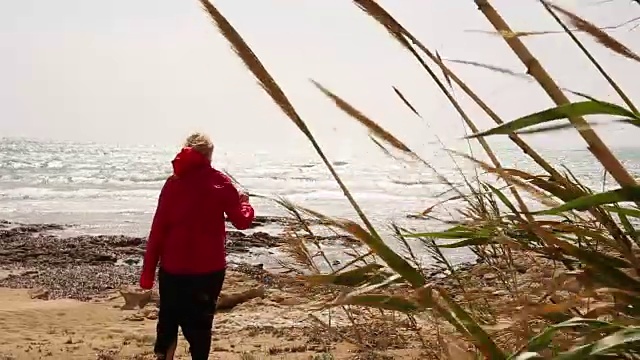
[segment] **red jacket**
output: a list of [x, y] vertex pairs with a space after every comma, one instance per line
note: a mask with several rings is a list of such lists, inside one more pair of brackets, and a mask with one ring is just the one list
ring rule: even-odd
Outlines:
[[239, 194], [229, 178], [212, 167], [208, 158], [191, 148], [184, 148], [172, 161], [174, 173], [165, 183], [161, 191], [146, 247], [140, 282], [141, 288], [150, 289], [153, 285], [158, 262], [165, 271], [175, 274], [200, 274], [223, 270], [226, 266], [226, 243], [225, 214], [236, 228], [241, 230], [249, 227], [254, 219], [254, 210], [249, 203], [241, 201]]

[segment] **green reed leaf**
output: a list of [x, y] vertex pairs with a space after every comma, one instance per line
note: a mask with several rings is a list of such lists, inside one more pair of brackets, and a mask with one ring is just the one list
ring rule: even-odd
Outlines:
[[604, 209], [608, 211], [616, 213], [622, 215], [638, 218], [640, 218], [640, 210], [638, 209], [617, 206], [610, 206], [606, 205], [608, 206], [603, 206]]
[[448, 244], [438, 244], [437, 246], [440, 248], [448, 248], [448, 249], [468, 247], [471, 246], [486, 245], [494, 242], [490, 238], [486, 237], [476, 237]]
[[321, 274], [307, 276], [306, 278], [310, 283], [325, 284], [330, 284], [344, 286], [357, 286], [367, 282], [378, 275], [380, 275], [379, 270], [383, 268], [383, 265], [372, 263], [354, 269], [335, 274], [329, 274], [325, 275]]
[[578, 318], [576, 317], [564, 322], [547, 327], [542, 332], [530, 339], [527, 346], [527, 350], [530, 352], [535, 352], [543, 350], [549, 347], [555, 334], [560, 330], [569, 328], [573, 329], [583, 327], [591, 328], [592, 329], [597, 328], [612, 327], [610, 323], [604, 321], [592, 319]]
[[556, 120], [588, 115], [614, 115], [623, 117], [640, 122], [640, 116], [618, 105], [601, 101], [582, 101], [563, 105], [525, 116], [486, 131], [467, 136], [469, 138], [481, 137], [499, 134], [511, 134], [517, 132], [518, 130]]
[[562, 353], [552, 359], [557, 360], [581, 360], [592, 359], [600, 355], [605, 355], [617, 349], [633, 343], [637, 345], [640, 341], [640, 327], [630, 327], [616, 332], [597, 341], [590, 343], [584, 345]]
[[338, 298], [328, 305], [332, 306], [349, 305], [370, 307], [374, 308], [401, 312], [404, 313], [414, 313], [423, 310], [423, 308], [413, 301], [407, 298], [402, 296], [382, 294], [364, 294], [362, 295], [348, 295]]
[[640, 200], [640, 186], [631, 186], [609, 191], [583, 196], [567, 202], [555, 208], [532, 213], [534, 214], [549, 215], [555, 215], [572, 210], [585, 211], [592, 207], [608, 204], [613, 204], [621, 202], [632, 202]]

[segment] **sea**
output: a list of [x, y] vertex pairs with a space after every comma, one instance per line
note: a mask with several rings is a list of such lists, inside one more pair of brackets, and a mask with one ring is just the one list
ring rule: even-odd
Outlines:
[[[128, 146], [91, 143], [0, 138], [0, 219], [28, 223], [54, 223], [70, 225], [73, 232], [88, 234], [120, 234], [146, 237], [161, 186], [171, 172], [171, 161], [178, 147]], [[266, 198], [281, 198], [330, 216], [357, 219], [354, 211], [322, 162], [315, 156], [292, 157], [285, 154], [275, 155], [265, 151], [256, 153], [214, 154], [214, 166], [229, 173], [249, 192], [266, 196], [252, 199], [258, 215], [285, 215], [286, 211], [275, 202]], [[454, 194], [426, 167], [397, 160], [383, 155], [370, 161], [355, 157], [332, 160], [334, 166], [367, 214], [384, 233], [389, 235], [392, 223], [420, 231], [441, 230], [447, 225], [434, 220], [413, 220], [406, 215], [417, 213]], [[602, 169], [586, 149], [548, 151], [544, 154], [556, 165], [565, 166], [580, 180], [597, 189], [615, 185], [604, 177]], [[428, 160], [439, 172], [457, 185], [462, 185], [462, 177], [447, 152], [433, 153]], [[497, 151], [505, 166], [536, 169], [519, 150], [512, 148]], [[640, 148], [616, 149], [616, 153], [634, 176], [640, 173]], [[437, 207], [433, 215], [444, 219], [456, 217], [456, 202]], [[468, 251], [454, 251], [450, 255], [455, 263], [467, 260], [472, 256]], [[470, 162], [457, 163], [467, 175], [473, 176], [476, 170]]]

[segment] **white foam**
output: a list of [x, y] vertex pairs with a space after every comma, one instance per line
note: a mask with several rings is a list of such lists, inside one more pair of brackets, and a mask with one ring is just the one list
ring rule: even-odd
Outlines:
[[81, 188], [59, 189], [43, 187], [19, 187], [15, 188], [5, 188], [0, 191], [0, 200], [4, 201], [17, 200], [36, 200], [40, 201], [49, 200], [58, 200], [77, 199], [81, 200], [98, 199], [118, 199], [125, 200], [135, 198], [152, 198], [157, 196], [157, 191], [145, 189], [132, 189], [110, 190], [99, 188]]

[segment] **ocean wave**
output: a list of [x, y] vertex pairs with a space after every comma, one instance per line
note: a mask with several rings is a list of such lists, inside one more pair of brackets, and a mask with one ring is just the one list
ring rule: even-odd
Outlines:
[[160, 174], [151, 174], [147, 175], [139, 174], [133, 174], [126, 176], [122, 176], [113, 178], [108, 180], [115, 181], [126, 183], [155, 183], [162, 182], [166, 181], [170, 174], [166, 173]]
[[415, 181], [407, 180], [403, 180], [393, 179], [392, 178], [391, 183], [399, 185], [407, 186], [424, 185], [431, 185], [435, 183], [431, 180], [413, 180]]
[[[315, 167], [319, 165], [323, 165], [322, 163], [318, 162], [308, 162], [310, 163], [306, 163], [292, 164], [292, 167], [297, 168], [311, 168]], [[339, 160], [331, 162], [333, 166], [344, 166], [349, 164], [349, 162], [347, 161], [342, 161]]]
[[12, 160], [7, 160], [0, 162], [0, 169], [4, 168], [9, 169], [20, 169], [33, 168], [37, 167], [37, 165], [29, 162], [24, 161]]
[[4, 188], [0, 194], [0, 201], [21, 200], [36, 200], [40, 201], [49, 200], [65, 200], [76, 199], [80, 200], [85, 199], [109, 199], [114, 200], [118, 199], [123, 200], [135, 198], [152, 198], [157, 196], [157, 190], [139, 189], [107, 190], [100, 188], [64, 189], [47, 188], [42, 187], [18, 187], [14, 188]]
[[[292, 193], [285, 195], [287, 199], [294, 200], [314, 200], [312, 199], [321, 200], [346, 200], [346, 199], [342, 191], [322, 190], [316, 190], [318, 191], [300, 192]], [[387, 192], [372, 192], [354, 191], [353, 196], [361, 200], [392, 200], [405, 199], [408, 197], [395, 194], [391, 194]]]
[[297, 164], [293, 165], [294, 167], [299, 168], [312, 168], [318, 165], [319, 164], [308, 163], [306, 164]]
[[120, 175], [104, 172], [97, 173], [85, 172], [69, 172], [60, 174], [46, 173], [22, 173], [24, 172], [4, 173], [0, 173], [0, 188], [4, 182], [7, 185], [18, 184], [35, 186], [52, 185], [108, 185], [145, 185], [143, 184], [154, 185], [164, 182], [169, 175], [165, 173], [157, 174], [139, 174], [133, 173]]
[[288, 180], [294, 180], [307, 182], [309, 181], [316, 182], [318, 179], [314, 177], [308, 176], [291, 176], [286, 179]]

